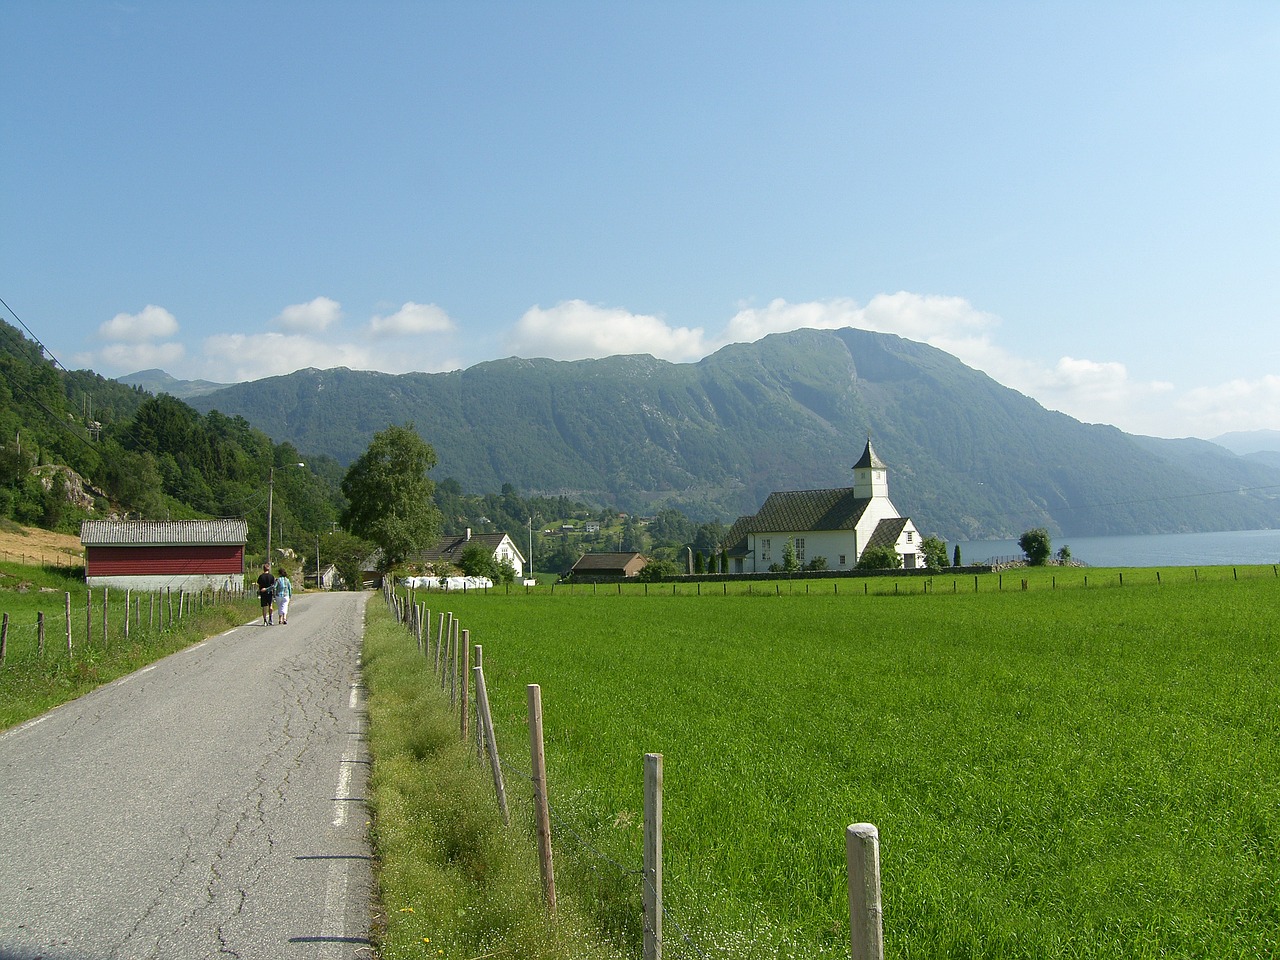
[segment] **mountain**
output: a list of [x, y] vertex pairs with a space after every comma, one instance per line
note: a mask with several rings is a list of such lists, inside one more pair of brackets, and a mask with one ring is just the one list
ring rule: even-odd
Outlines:
[[1213, 442], [1241, 456], [1261, 453], [1280, 454], [1280, 430], [1254, 430], [1226, 433], [1214, 438]]
[[178, 380], [161, 369], [148, 369], [117, 378], [119, 382], [132, 386], [139, 387], [155, 395], [166, 394], [184, 400], [204, 395], [226, 388], [231, 385], [202, 380]]
[[1085, 424], [1039, 405], [937, 349], [891, 335], [845, 329], [833, 331], [799, 330], [725, 348], [695, 364], [675, 364], [642, 355], [570, 362], [511, 358], [448, 373], [392, 375], [341, 369], [314, 370], [232, 386], [188, 401], [197, 408], [241, 416], [276, 439], [350, 463], [364, 451], [373, 433], [392, 423], [413, 423], [438, 453], [437, 477], [453, 477], [469, 490], [495, 490], [506, 483], [534, 493], [568, 495], [644, 514], [675, 505], [696, 519], [730, 519], [755, 510], [771, 491], [849, 485], [852, 465], [869, 435], [890, 469], [890, 495], [922, 531], [956, 539], [1011, 537], [1043, 524], [1058, 536], [1280, 527], [1280, 471], [1204, 441], [1170, 441], [1130, 436], [1113, 427]]

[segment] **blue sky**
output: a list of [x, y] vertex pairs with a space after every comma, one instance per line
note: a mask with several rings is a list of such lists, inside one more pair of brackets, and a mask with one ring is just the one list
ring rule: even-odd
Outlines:
[[1273, 2], [638, 3], [0, 2], [0, 27], [8, 41], [0, 66], [0, 296], [64, 364], [114, 376], [158, 366], [183, 379], [247, 380], [307, 367], [439, 371], [513, 355], [570, 359], [632, 352], [691, 362], [726, 344], [798, 327], [860, 326], [930, 342], [1053, 409], [1141, 434], [1210, 437], [1229, 430], [1280, 428], [1280, 5]]

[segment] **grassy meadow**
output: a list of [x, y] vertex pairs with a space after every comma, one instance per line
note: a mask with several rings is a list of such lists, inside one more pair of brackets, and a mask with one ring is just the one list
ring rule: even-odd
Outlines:
[[[124, 590], [110, 591], [107, 636], [103, 636], [102, 611], [103, 591], [95, 588], [92, 595], [90, 630], [86, 628], [86, 590], [83, 567], [36, 566], [17, 562], [0, 562], [0, 614], [10, 615], [4, 661], [0, 665], [0, 731], [16, 725], [206, 637], [246, 621], [256, 609], [256, 600], [197, 604], [177, 620], [177, 595], [173, 596], [175, 622], [170, 626], [165, 598], [155, 594], [134, 594], [129, 636], [124, 635]], [[38, 614], [44, 613], [45, 643], [43, 654], [39, 648]], [[67, 649], [67, 593], [70, 597], [71, 653]]]
[[437, 615], [450, 610], [484, 649], [485, 670], [517, 828], [529, 825], [526, 684], [541, 684], [557, 875], [608, 935], [635, 953], [639, 932], [643, 753], [663, 753], [667, 957], [848, 957], [843, 828], [867, 820], [880, 828], [886, 955], [895, 958], [986, 957], [1254, 957], [1280, 954], [1280, 715], [1278, 697], [1280, 580], [1273, 567], [1162, 570], [1065, 568], [973, 576], [735, 584], [632, 585], [416, 595]]

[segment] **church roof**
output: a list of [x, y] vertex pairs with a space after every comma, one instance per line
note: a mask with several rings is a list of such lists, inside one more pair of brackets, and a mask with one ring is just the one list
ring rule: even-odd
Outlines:
[[778, 492], [770, 494], [756, 515], [742, 518], [734, 525], [733, 532], [746, 533], [808, 531], [854, 529], [871, 500], [857, 497], [852, 487], [830, 489]]
[[872, 447], [870, 438], [868, 438], [865, 449], [861, 457], [854, 465], [853, 469], [865, 469], [869, 468], [878, 469], [887, 469], [887, 465], [879, 458]]
[[866, 543], [866, 548], [887, 546], [894, 548], [908, 521], [906, 517], [885, 518], [880, 521]]

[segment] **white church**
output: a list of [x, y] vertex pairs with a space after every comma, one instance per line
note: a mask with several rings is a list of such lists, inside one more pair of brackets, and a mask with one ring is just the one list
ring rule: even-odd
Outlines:
[[902, 557], [904, 570], [925, 567], [919, 534], [910, 519], [900, 515], [888, 496], [888, 467], [875, 453], [869, 438], [864, 452], [853, 468], [853, 487], [781, 492], [770, 494], [756, 515], [740, 517], [728, 534], [730, 571], [736, 573], [767, 572], [772, 565], [782, 565], [785, 545], [790, 540], [798, 563], [803, 567], [820, 557], [825, 558], [827, 570], [852, 570], [867, 547], [890, 546]]

